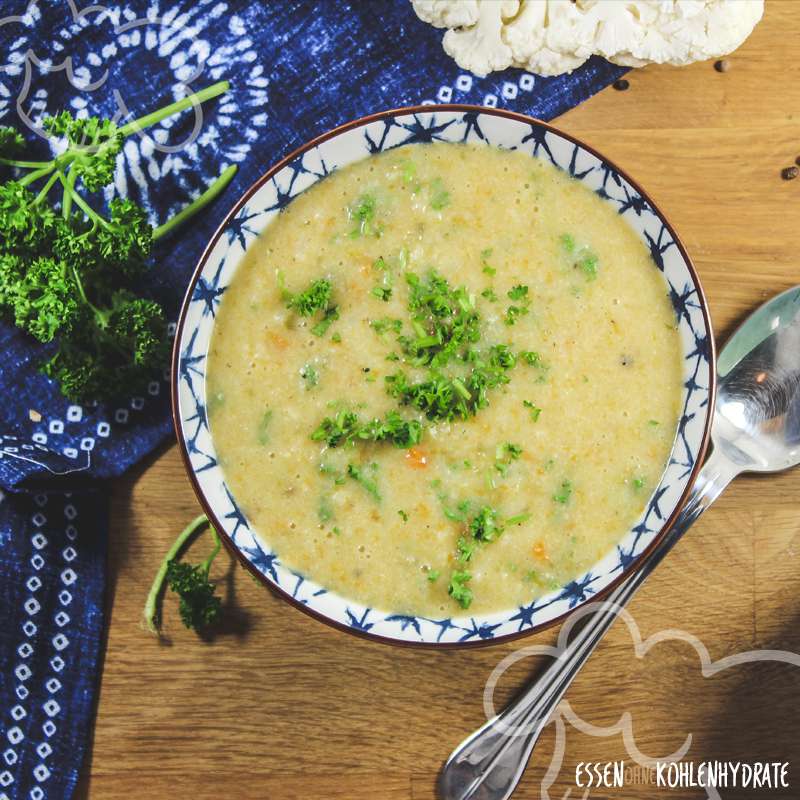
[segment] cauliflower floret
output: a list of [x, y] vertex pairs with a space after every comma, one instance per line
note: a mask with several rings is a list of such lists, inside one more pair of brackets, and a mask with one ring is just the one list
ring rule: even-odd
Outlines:
[[484, 76], [490, 72], [506, 69], [514, 63], [512, 50], [503, 40], [502, 33], [506, 20], [512, 19], [519, 9], [519, 0], [492, 0], [492, 2], [480, 2], [476, 1], [478, 18], [471, 27], [464, 26], [448, 30], [443, 39], [443, 49], [462, 67], [471, 71], [477, 75]]
[[763, 14], [763, 0], [575, 0], [411, 0], [419, 17], [437, 26], [450, 28], [444, 36], [444, 49], [464, 68], [481, 75], [510, 66], [518, 66], [543, 75], [554, 75], [572, 71], [595, 53], [619, 65], [640, 66], [650, 62], [680, 65], [725, 55], [738, 47], [749, 35]]

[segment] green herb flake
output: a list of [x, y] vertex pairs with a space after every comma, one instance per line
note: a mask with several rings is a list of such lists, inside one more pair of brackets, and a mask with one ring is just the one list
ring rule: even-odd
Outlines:
[[643, 477], [637, 477], [632, 480], [633, 488], [640, 491], [644, 487], [646, 482]]
[[493, 302], [497, 301], [498, 297], [494, 290], [490, 286], [481, 292], [481, 296], [488, 300], [488, 301]]
[[257, 426], [257, 440], [259, 445], [265, 445], [269, 443], [270, 437], [269, 429], [273, 416], [273, 412], [271, 409], [267, 409], [263, 414]]
[[337, 306], [331, 306], [325, 310], [323, 319], [311, 328], [311, 333], [316, 336], [321, 337], [325, 334], [332, 323], [339, 318], [339, 312]]
[[511, 289], [507, 292], [507, 296], [512, 300], [517, 301], [522, 300], [527, 298], [529, 291], [529, 287], [526, 285], [518, 284]]
[[473, 598], [473, 592], [466, 585], [472, 578], [471, 574], [465, 571], [457, 571], [452, 573], [450, 581], [448, 585], [448, 593], [463, 609], [467, 609], [471, 605]]
[[319, 373], [313, 364], [309, 363], [301, 367], [300, 376], [305, 384], [305, 388], [307, 391], [312, 389], [318, 385], [319, 381]]
[[531, 514], [527, 512], [510, 517], [505, 520], [505, 526], [520, 525], [522, 524], [531, 518]]
[[651, 427], [656, 428], [654, 427], [659, 427], [660, 424], [659, 421], [653, 419], [649, 419], [647, 424]]
[[317, 513], [319, 521], [324, 524], [331, 521], [334, 517], [334, 511], [329, 498], [325, 496], [322, 496], [319, 501], [318, 506]]
[[349, 218], [355, 222], [355, 227], [351, 230], [349, 234], [351, 238], [357, 238], [361, 236], [380, 236], [382, 230], [375, 223], [377, 204], [373, 195], [365, 194], [361, 196], [347, 209]]
[[287, 307], [295, 311], [302, 317], [310, 317], [318, 312], [327, 310], [332, 290], [332, 283], [326, 279], [314, 280], [303, 292], [289, 296], [286, 303]]
[[409, 516], [407, 512], [401, 509], [397, 512], [405, 524], [409, 520]]
[[565, 233], [559, 237], [559, 242], [563, 250], [567, 253], [572, 253], [575, 249], [575, 240], [573, 236], [569, 234]]
[[392, 295], [392, 288], [383, 286], [374, 286], [371, 290], [371, 294], [380, 300], [384, 302], [388, 302]]
[[377, 471], [377, 464], [373, 463], [365, 467], [356, 465], [352, 463], [348, 463], [347, 468], [347, 475], [361, 485], [376, 501], [380, 501], [381, 497], [377, 483], [374, 479], [367, 474], [369, 471], [374, 476]]
[[456, 547], [458, 560], [466, 563], [471, 560], [477, 548], [477, 543], [474, 541], [468, 541], [465, 537], [460, 536], [457, 541]]
[[481, 251], [480, 258], [481, 258], [482, 270], [486, 275], [492, 276], [496, 275], [497, 269], [491, 266], [488, 262], [488, 260], [491, 256], [493, 251], [492, 248], [488, 248]]
[[450, 193], [446, 190], [441, 178], [436, 177], [430, 184], [430, 205], [435, 210], [443, 210], [450, 202]]
[[558, 491], [552, 496], [552, 499], [559, 504], [565, 505], [569, 502], [573, 492], [573, 487], [571, 482], [567, 479], [564, 479], [561, 484]]
[[427, 576], [427, 580], [431, 582], [435, 582], [440, 576], [440, 571], [435, 569], [429, 569]]
[[399, 334], [402, 329], [402, 320], [385, 317], [378, 319], [374, 319], [369, 322], [370, 327], [379, 335], [382, 335], [388, 331], [391, 331]]
[[338, 331], [333, 333], [331, 337], [331, 341], [335, 343], [341, 343], [342, 339], [341, 335]]
[[528, 400], [523, 400], [523, 406], [530, 409], [530, 417], [533, 422], [537, 422], [540, 416], [542, 409], [530, 401]]
[[503, 528], [498, 521], [498, 512], [494, 509], [488, 506], [483, 506], [473, 518], [468, 525], [468, 530], [476, 540], [484, 542], [490, 542], [495, 540], [502, 533]]

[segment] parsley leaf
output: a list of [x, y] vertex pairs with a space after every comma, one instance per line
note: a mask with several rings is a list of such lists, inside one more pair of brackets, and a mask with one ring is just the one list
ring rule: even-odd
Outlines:
[[450, 581], [448, 585], [448, 593], [463, 609], [467, 609], [471, 605], [473, 598], [473, 591], [465, 585], [470, 581], [472, 577], [470, 573], [463, 571], [456, 571], [452, 573]]

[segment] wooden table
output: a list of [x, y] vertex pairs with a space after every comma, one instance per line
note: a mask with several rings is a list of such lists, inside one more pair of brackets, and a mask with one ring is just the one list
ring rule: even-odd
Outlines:
[[[223, 556], [215, 569], [235, 610], [229, 626], [213, 643], [182, 630], [172, 601], [166, 611], [169, 644], [159, 643], [140, 628], [140, 613], [149, 582], [170, 541], [199, 510], [175, 447], [170, 445], [116, 487], [113, 504], [109, 585], [110, 625], [93, 748], [79, 798], [293, 798], [331, 800], [433, 798], [436, 772], [456, 742], [484, 721], [481, 697], [486, 678], [501, 658], [525, 645], [554, 643], [556, 629], [517, 643], [467, 651], [426, 652], [379, 645], [339, 633], [288, 607]], [[800, 154], [800, 2], [768, 0], [765, 18], [722, 75], [708, 62], [685, 68], [648, 68], [631, 73], [627, 93], [609, 88], [556, 122], [621, 164], [645, 186], [679, 232], [702, 277], [719, 340], [762, 299], [800, 282], [800, 180], [782, 181], [779, 172]], [[608, 727], [630, 712], [637, 747], [651, 757], [670, 755], [692, 734], [688, 760], [790, 760], [790, 792], [727, 792], [722, 797], [800, 797], [800, 668], [774, 662], [739, 666], [704, 679], [695, 649], [684, 641], [664, 642], [642, 659], [636, 657], [627, 628], [617, 624], [567, 695], [574, 711], [592, 725]], [[766, 479], [747, 477], [737, 481], [660, 568], [630, 608], [644, 638], [672, 627], [699, 636], [713, 659], [760, 647], [800, 651], [800, 472]], [[576, 762], [625, 759], [633, 765], [620, 735], [592, 736], [567, 726], [566, 751], [550, 797], [583, 796], [574, 784]], [[517, 798], [536, 798], [554, 747], [553, 725], [544, 734]], [[592, 791], [591, 798], [704, 797], [700, 789], [672, 791], [634, 782], [621, 789]], [[530, 658], [507, 672], [497, 695], [505, 699], [543, 662]]]

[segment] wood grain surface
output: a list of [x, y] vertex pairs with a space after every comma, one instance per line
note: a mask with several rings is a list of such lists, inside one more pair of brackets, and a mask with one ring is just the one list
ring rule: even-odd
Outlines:
[[[481, 696], [486, 679], [501, 658], [527, 645], [554, 643], [556, 629], [517, 643], [475, 650], [432, 652], [379, 645], [334, 631], [280, 602], [223, 554], [214, 567], [232, 610], [220, 635], [207, 642], [181, 628], [173, 602], [166, 604], [166, 642], [159, 643], [140, 628], [140, 615], [148, 585], [171, 539], [199, 510], [174, 445], [164, 449], [114, 488], [109, 573], [109, 630], [94, 740], [77, 797], [98, 800], [135, 797], [366, 800], [433, 798], [436, 772], [455, 744], [485, 720]], [[680, 69], [651, 67], [631, 72], [628, 92], [607, 89], [555, 123], [584, 139], [636, 177], [672, 221], [697, 266], [709, 300], [718, 341], [752, 308], [769, 296], [800, 282], [800, 180], [781, 181], [780, 170], [800, 155], [800, 2], [768, 0], [765, 19], [721, 74], [708, 62]], [[636, 747], [651, 758], [671, 754], [691, 735], [687, 760], [789, 761], [792, 789], [784, 792], [722, 791], [723, 798], [800, 797], [800, 669], [781, 663], [749, 663], [704, 679], [696, 650], [685, 641], [666, 641], [637, 659], [627, 627], [617, 623], [568, 693], [569, 707], [587, 723], [607, 728], [629, 713]], [[776, 477], [739, 479], [675, 550], [630, 607], [643, 638], [673, 627], [700, 638], [713, 660], [757, 647], [800, 651], [800, 471]], [[621, 734], [596, 736], [567, 725], [565, 752], [549, 797], [582, 797], [574, 782], [577, 762], [621, 760], [635, 766]], [[704, 798], [702, 789], [665, 790], [635, 775], [622, 789], [591, 791], [592, 798]], [[516, 798], [537, 798], [556, 743], [554, 725], [547, 727]], [[498, 700], [510, 697], [544, 662], [528, 657], [506, 673], [498, 689]]]

